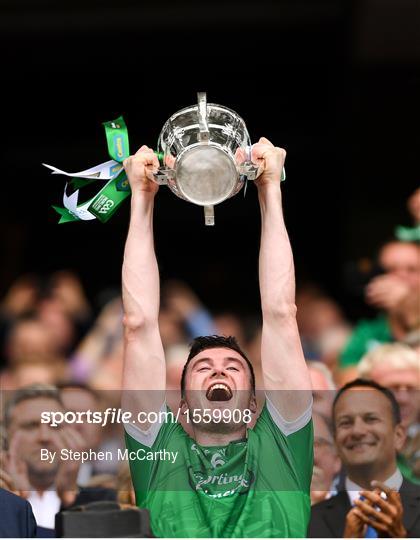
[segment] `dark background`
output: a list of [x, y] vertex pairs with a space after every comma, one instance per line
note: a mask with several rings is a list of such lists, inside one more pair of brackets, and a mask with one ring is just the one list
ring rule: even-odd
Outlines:
[[[108, 159], [102, 123], [123, 114], [128, 126], [132, 151], [144, 143], [154, 147], [162, 125], [176, 110], [195, 103], [197, 90], [207, 90], [208, 100], [235, 109], [245, 120], [254, 143], [262, 134], [287, 150], [287, 180], [284, 186], [285, 215], [293, 246], [299, 282], [309, 278], [320, 284], [353, 314], [357, 312], [344, 278], [346, 262], [372, 255], [379, 244], [391, 235], [396, 224], [410, 224], [405, 201], [419, 183], [420, 7], [419, 0], [303, 0], [200, 2], [80, 1], [2, 0], [0, 17], [2, 64], [2, 206], [0, 290], [3, 294], [18, 275], [27, 272], [47, 273], [67, 266], [78, 271], [92, 300], [104, 287], [119, 287], [123, 248], [128, 222], [128, 203], [105, 225], [95, 221], [57, 225], [58, 217], [49, 205], [60, 204], [65, 178], [51, 175], [40, 164], [46, 162], [68, 171], [82, 170]], [[161, 188], [157, 198], [155, 223], [157, 249], [163, 277], [180, 277], [188, 281], [214, 311], [223, 307], [256, 309], [258, 305], [257, 272], [259, 212], [255, 189], [251, 185], [245, 200], [242, 193], [216, 207], [216, 227], [204, 227], [202, 209], [177, 198], [166, 188]]]

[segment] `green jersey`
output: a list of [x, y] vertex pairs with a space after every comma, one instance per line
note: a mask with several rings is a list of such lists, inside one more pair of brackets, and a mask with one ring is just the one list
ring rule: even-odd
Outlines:
[[[310, 516], [310, 499], [309, 495], [313, 461], [313, 433], [310, 409], [294, 422], [286, 422], [279, 414], [271, 403], [267, 402], [253, 429], [247, 429], [247, 439], [230, 442], [227, 446], [217, 447], [200, 446], [187, 434], [179, 423], [169, 421], [151, 429], [154, 433], [141, 431], [130, 423], [126, 425], [126, 443], [130, 456], [139, 456], [129, 461], [137, 503], [140, 507], [149, 509], [153, 533], [159, 537], [305, 537]], [[156, 457], [150, 460], [142, 459], [147, 453]], [[176, 458], [165, 458], [163, 451]]]
[[356, 326], [341, 354], [339, 362], [341, 368], [345, 368], [356, 365], [365, 354], [377, 346], [383, 344], [395, 341], [392, 335], [388, 320], [384, 315], [380, 315], [376, 318], [371, 320], [361, 320]]
[[404, 477], [413, 483], [420, 485], [420, 476], [416, 475], [413, 469], [410, 465], [406, 457], [400, 454], [397, 454], [397, 464], [400, 471]]

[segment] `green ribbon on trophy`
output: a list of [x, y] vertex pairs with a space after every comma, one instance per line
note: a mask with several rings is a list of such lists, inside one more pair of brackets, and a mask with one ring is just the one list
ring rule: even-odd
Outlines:
[[[103, 123], [105, 130], [109, 155], [112, 159], [97, 166], [77, 173], [68, 173], [46, 164], [42, 164], [51, 169], [54, 174], [61, 174], [72, 178], [65, 186], [63, 198], [64, 207], [52, 206], [60, 216], [59, 224], [72, 221], [99, 219], [102, 223], [108, 221], [130, 193], [130, 186], [125, 172], [122, 166], [123, 160], [129, 156], [129, 142], [127, 128], [124, 120], [121, 116], [115, 120]], [[87, 201], [82, 203], [79, 202], [79, 190], [95, 182], [106, 182], [98, 193]], [[71, 195], [67, 195], [68, 187], [73, 191]]]

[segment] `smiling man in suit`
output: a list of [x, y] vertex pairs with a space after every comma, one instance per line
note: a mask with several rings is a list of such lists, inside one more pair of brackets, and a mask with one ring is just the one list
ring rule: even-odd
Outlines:
[[405, 430], [401, 423], [401, 417], [399, 407], [392, 392], [371, 381], [358, 379], [346, 385], [337, 394], [333, 406], [334, 439], [343, 464], [346, 470], [345, 489], [335, 496], [312, 507], [312, 515], [308, 533], [308, 537], [350, 537], [354, 538], [375, 537], [420, 537], [420, 487], [403, 478], [397, 466], [397, 452], [404, 446]]

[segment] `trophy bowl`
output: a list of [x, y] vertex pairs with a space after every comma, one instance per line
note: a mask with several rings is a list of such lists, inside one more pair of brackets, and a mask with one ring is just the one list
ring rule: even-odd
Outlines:
[[158, 154], [163, 164], [155, 175], [155, 180], [160, 184], [166, 185], [180, 198], [204, 207], [206, 225], [214, 225], [214, 206], [238, 193], [247, 179], [254, 180], [261, 171], [259, 167], [251, 162], [251, 141], [244, 121], [235, 111], [223, 106], [206, 102], [206, 93], [198, 92], [198, 104], [185, 108], [172, 115], [164, 125], [158, 139]]

